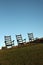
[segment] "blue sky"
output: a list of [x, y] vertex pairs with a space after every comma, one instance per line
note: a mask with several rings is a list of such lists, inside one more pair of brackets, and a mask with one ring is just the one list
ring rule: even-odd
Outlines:
[[12, 41], [14, 39], [15, 40], [15, 44], [17, 44], [15, 35], [18, 34], [22, 34], [23, 38], [26, 38], [28, 42], [28, 38], [27, 33], [33, 32], [35, 38], [36, 37], [43, 37], [43, 0], [0, 0], [0, 47], [4, 46], [4, 36], [7, 35], [11, 35], [12, 37]]

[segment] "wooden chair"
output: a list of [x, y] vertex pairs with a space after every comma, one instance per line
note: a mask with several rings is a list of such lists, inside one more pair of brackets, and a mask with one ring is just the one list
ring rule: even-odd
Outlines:
[[11, 46], [14, 45], [14, 39], [12, 42], [11, 37], [12, 36], [4, 36], [6, 48], [7, 46]]

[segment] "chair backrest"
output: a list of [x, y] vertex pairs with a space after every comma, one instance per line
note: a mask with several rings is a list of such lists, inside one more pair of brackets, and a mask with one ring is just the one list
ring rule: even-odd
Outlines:
[[16, 35], [16, 39], [18, 44], [21, 43], [23, 43], [22, 37], [21, 33], [20, 35]]
[[5, 45], [8, 46], [12, 46], [12, 43], [11, 36], [4, 36], [5, 41]]
[[33, 33], [28, 33], [28, 35], [29, 41], [33, 41], [34, 39]]

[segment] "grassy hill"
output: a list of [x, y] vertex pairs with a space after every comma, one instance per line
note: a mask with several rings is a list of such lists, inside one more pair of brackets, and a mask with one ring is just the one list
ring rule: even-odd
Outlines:
[[25, 47], [18, 48], [14, 49], [14, 48], [7, 50], [0, 50], [0, 65], [43, 65], [43, 44], [36, 44], [38, 45], [33, 45]]

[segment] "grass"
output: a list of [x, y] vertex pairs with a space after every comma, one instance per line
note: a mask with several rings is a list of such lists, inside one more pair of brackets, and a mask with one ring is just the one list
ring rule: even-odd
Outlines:
[[25, 47], [21, 48], [23, 47], [19, 48], [14, 49], [14, 48], [7, 50], [0, 50], [0, 65], [43, 65], [43, 44], [36, 44], [38, 45], [34, 45]]

